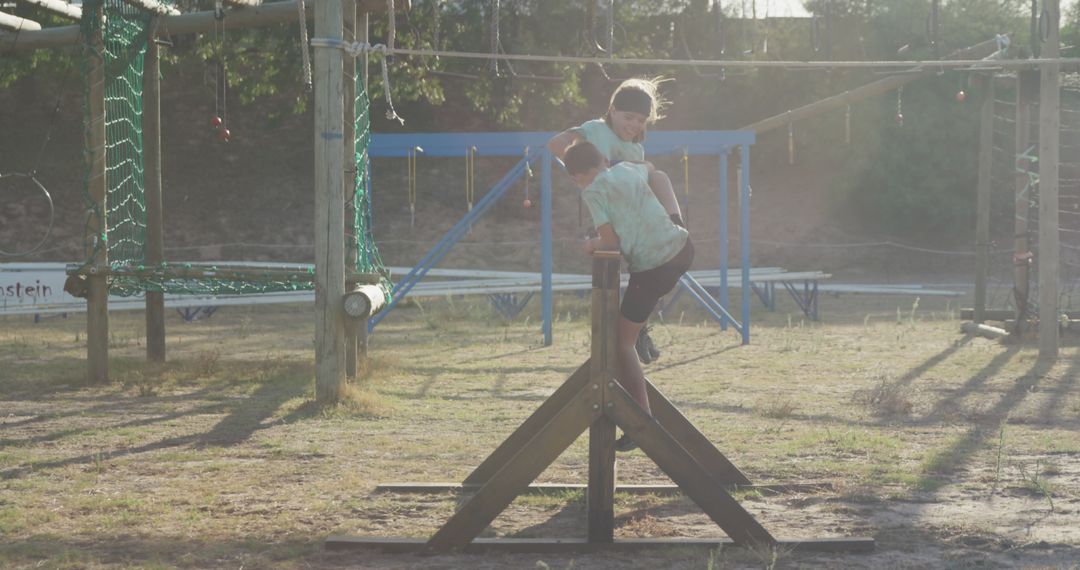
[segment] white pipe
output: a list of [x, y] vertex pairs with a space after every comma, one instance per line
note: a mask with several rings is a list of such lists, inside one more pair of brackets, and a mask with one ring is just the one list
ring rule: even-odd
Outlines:
[[122, 0], [126, 3], [140, 9], [166, 15], [180, 15], [180, 11], [161, 2], [154, 0]]
[[41, 25], [34, 21], [2, 12], [0, 12], [0, 28], [6, 28], [17, 32], [32, 31], [41, 31]]

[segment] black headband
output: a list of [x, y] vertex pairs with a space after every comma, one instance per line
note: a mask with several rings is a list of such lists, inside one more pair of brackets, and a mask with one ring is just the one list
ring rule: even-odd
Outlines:
[[650, 94], [640, 89], [629, 88], [621, 90], [615, 94], [612, 103], [612, 107], [618, 110], [626, 112], [636, 112], [650, 118], [652, 112], [653, 100]]

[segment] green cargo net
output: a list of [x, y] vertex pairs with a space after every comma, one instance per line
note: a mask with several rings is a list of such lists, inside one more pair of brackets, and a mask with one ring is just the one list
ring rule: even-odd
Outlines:
[[[104, 247], [112, 265], [126, 265], [143, 259], [146, 230], [142, 152], [142, 80], [149, 16], [119, 0], [88, 0], [83, 3], [82, 32], [88, 43], [88, 58], [103, 58], [104, 68], [106, 210], [102, 212], [89, 193], [90, 180], [95, 174], [90, 171], [90, 156], [86, 157], [84, 196], [89, 210], [87, 225], [105, 218], [107, 233], [87, 238], [86, 251], [91, 252], [89, 263]], [[99, 8], [104, 12], [104, 24], [101, 30], [104, 52], [98, 54], [91, 41], [102, 22], [97, 16]], [[84, 70], [86, 92], [84, 99], [85, 125], [89, 126], [92, 119], [89, 115], [90, 86], [88, 65]], [[122, 286], [113, 293], [133, 294], [139, 291]], [[91, 153], [95, 150], [87, 148], [84, 152]]]
[[355, 84], [355, 141], [354, 152], [355, 172], [353, 193], [351, 197], [353, 208], [353, 223], [350, 235], [346, 236], [347, 250], [347, 260], [355, 255], [355, 266], [346, 269], [353, 269], [358, 273], [380, 275], [379, 284], [387, 300], [391, 299], [392, 283], [378, 251], [373, 234], [371, 194], [370, 162], [368, 154], [370, 139], [370, 106], [362, 76], [357, 73]]
[[[310, 265], [236, 266], [183, 263], [147, 264], [146, 259], [146, 214], [143, 167], [142, 112], [143, 64], [151, 15], [119, 0], [86, 0], [83, 4], [82, 34], [89, 41], [102, 23], [95, 15], [100, 7], [104, 14], [102, 33], [104, 52], [98, 55], [90, 43], [89, 57], [101, 57], [104, 61], [106, 206], [104, 212], [90, 196], [90, 161], [88, 156], [83, 194], [88, 207], [87, 226], [104, 216], [107, 230], [100, 235], [87, 237], [85, 268], [91, 264], [103, 247], [107, 253], [110, 271], [109, 290], [113, 295], [134, 296], [150, 291], [178, 294], [207, 295], [256, 294], [314, 289], [314, 270]], [[367, 97], [359, 80], [356, 99], [355, 180], [351, 200], [355, 207], [352, 230], [346, 237], [346, 247], [356, 263], [347, 265], [347, 272], [369, 275], [375, 279], [360, 279], [363, 283], [377, 280], [388, 296], [391, 285], [375, 245], [371, 229], [370, 181], [367, 148], [370, 138]], [[89, 101], [89, 66], [84, 68], [85, 101]], [[84, 104], [85, 125], [90, 126], [89, 106]]]

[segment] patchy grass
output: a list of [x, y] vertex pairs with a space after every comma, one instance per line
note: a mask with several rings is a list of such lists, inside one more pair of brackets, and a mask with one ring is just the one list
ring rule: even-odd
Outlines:
[[[169, 320], [168, 363], [146, 364], [138, 312], [112, 316], [111, 384], [95, 387], [84, 382], [85, 322], [77, 317], [34, 324], [25, 318], [0, 318], [0, 568], [337, 568], [363, 563], [363, 567], [598, 568], [821, 568], [944, 567], [959, 561], [1008, 567], [1017, 548], [1030, 563], [1051, 567], [1080, 553], [1080, 535], [1073, 518], [1080, 507], [1080, 397], [1076, 392], [1075, 346], [1065, 346], [1060, 364], [1040, 366], [1033, 348], [960, 337], [952, 308], [929, 298], [899, 306], [863, 298], [821, 299], [825, 323], [758, 311], [751, 345], [709, 323], [695, 307], [682, 301], [652, 330], [664, 356], [645, 371], [667, 396], [755, 482], [830, 481], [833, 489], [769, 495], [742, 488], [733, 496], [778, 537], [873, 535], [882, 543], [877, 555], [806, 554], [784, 551], [661, 549], [632, 555], [435, 557], [430, 559], [325, 552], [320, 542], [331, 533], [427, 537], [461, 504], [462, 496], [372, 494], [375, 484], [396, 481], [460, 481], [588, 356], [589, 336], [587, 302], [568, 295], [556, 298], [555, 346], [543, 348], [536, 306], [509, 323], [478, 300], [435, 299], [402, 307], [371, 336], [371, 359], [335, 406], [315, 406], [310, 307], [225, 308], [206, 321]], [[687, 498], [618, 494], [616, 498], [616, 536], [719, 537], [722, 532]], [[521, 496], [482, 533], [486, 536], [583, 537], [586, 498], [580, 490]], [[540, 476], [540, 481], [584, 482], [588, 471], [587, 438], [580, 438]], [[618, 455], [620, 483], [669, 482], [640, 450]]]

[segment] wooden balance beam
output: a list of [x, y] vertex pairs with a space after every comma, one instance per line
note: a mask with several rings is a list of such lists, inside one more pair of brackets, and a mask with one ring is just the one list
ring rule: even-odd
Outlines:
[[[662, 546], [707, 546], [731, 545], [826, 551], [868, 551], [874, 548], [873, 538], [777, 539], [730, 495], [728, 488], [752, 485], [748, 478], [719, 451], [654, 385], [647, 385], [654, 416], [649, 416], [616, 381], [616, 324], [619, 314], [619, 269], [622, 258], [615, 252], [594, 253], [591, 298], [592, 338], [591, 356], [527, 419], [459, 485], [476, 491], [429, 539], [333, 536], [325, 541], [327, 549], [376, 549], [388, 552], [451, 551], [575, 552], [651, 548]], [[615, 429], [618, 425], [730, 538], [709, 539], [669, 538], [614, 540], [615, 450]], [[589, 431], [589, 478], [586, 486], [588, 529], [586, 538], [540, 539], [477, 539], [478, 535], [560, 455], [585, 431]]]

